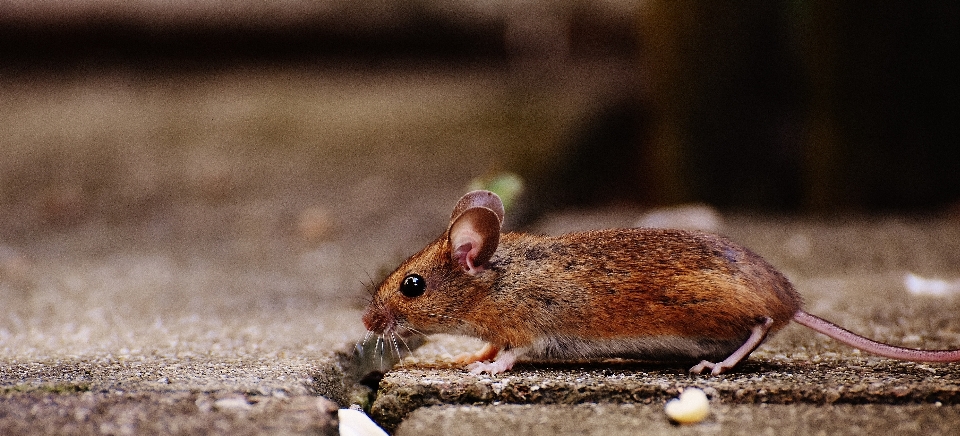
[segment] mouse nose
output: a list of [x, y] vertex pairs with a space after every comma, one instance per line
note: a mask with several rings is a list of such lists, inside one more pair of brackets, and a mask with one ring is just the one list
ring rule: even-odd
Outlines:
[[384, 312], [377, 310], [371, 307], [366, 310], [362, 317], [363, 324], [367, 330], [376, 333], [383, 333], [389, 324], [390, 320], [388, 316]]

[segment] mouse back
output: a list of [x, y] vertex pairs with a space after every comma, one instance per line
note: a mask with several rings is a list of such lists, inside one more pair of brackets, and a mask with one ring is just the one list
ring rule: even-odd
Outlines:
[[704, 233], [662, 229], [610, 229], [548, 237], [515, 233], [505, 234], [490, 266], [500, 274], [489, 297], [504, 310], [497, 318], [526, 325], [525, 330], [537, 331], [539, 336], [582, 338], [603, 341], [630, 338], [702, 338], [708, 341], [716, 339], [738, 343], [747, 337], [758, 322], [766, 317], [774, 320], [773, 331], [786, 325], [800, 306], [800, 298], [787, 279], [757, 255], [720, 236]]

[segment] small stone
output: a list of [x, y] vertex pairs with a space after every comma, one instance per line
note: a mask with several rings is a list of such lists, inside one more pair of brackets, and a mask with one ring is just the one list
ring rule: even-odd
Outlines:
[[665, 414], [673, 421], [682, 424], [689, 424], [699, 422], [706, 418], [709, 412], [709, 401], [706, 395], [702, 390], [695, 388], [688, 388], [683, 390], [678, 398], [668, 401], [665, 406]]
[[339, 423], [339, 430], [340, 436], [387, 436], [387, 433], [381, 428], [362, 411], [351, 409], [340, 409], [338, 413]]

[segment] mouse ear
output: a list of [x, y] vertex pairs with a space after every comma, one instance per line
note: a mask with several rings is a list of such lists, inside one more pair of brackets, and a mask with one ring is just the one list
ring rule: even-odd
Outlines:
[[450, 254], [452, 259], [459, 264], [464, 271], [470, 274], [476, 274], [483, 271], [485, 265], [490, 259], [498, 246], [502, 221], [504, 212], [502, 203], [497, 195], [488, 191], [473, 191], [463, 196], [455, 207], [448, 230], [448, 238], [450, 245]]
[[461, 197], [454, 209], [451, 215], [451, 225], [462, 214], [467, 210], [471, 208], [478, 207], [486, 208], [495, 213], [498, 223], [502, 223], [504, 216], [504, 206], [499, 196], [491, 191], [483, 190], [475, 190], [468, 193]]

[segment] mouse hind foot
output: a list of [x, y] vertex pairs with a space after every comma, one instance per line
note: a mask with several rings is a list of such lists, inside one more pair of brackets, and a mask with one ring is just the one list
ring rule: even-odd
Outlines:
[[721, 362], [715, 363], [704, 360], [690, 369], [690, 373], [699, 374], [709, 367], [711, 375], [719, 375], [734, 367], [741, 361], [751, 354], [763, 341], [766, 337], [773, 323], [771, 318], [765, 317], [762, 323], [757, 325], [752, 328], [750, 337], [735, 351], [729, 356]]

